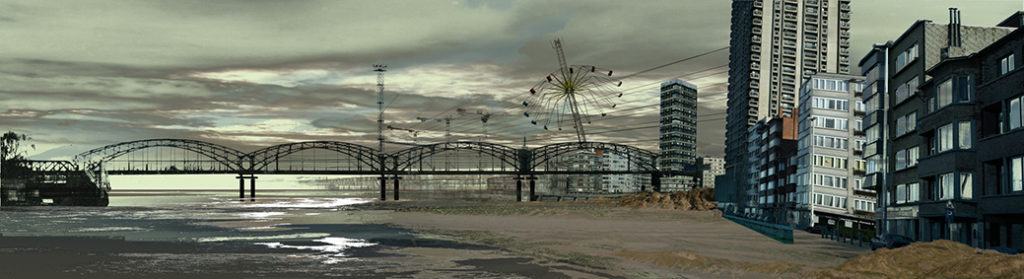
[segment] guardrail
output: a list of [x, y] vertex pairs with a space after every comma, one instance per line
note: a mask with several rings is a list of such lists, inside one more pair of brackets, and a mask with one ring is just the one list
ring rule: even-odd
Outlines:
[[731, 215], [724, 215], [722, 216], [734, 222], [785, 244], [790, 244], [794, 243], [793, 232], [793, 227], [759, 221]]

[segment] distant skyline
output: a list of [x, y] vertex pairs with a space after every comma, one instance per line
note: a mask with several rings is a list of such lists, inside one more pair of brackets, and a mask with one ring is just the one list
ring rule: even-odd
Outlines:
[[[117, 142], [153, 138], [185, 138], [209, 141], [245, 150], [287, 142], [307, 140], [336, 140], [376, 146], [376, 77], [370, 65], [381, 63], [390, 65], [386, 77], [386, 124], [420, 131], [416, 140], [421, 143], [444, 141], [444, 124], [436, 121], [421, 122], [415, 117], [438, 118], [453, 114], [453, 139], [477, 140], [483, 132], [476, 110], [494, 114], [488, 122], [488, 141], [519, 147], [525, 135], [531, 145], [574, 140], [573, 131], [546, 132], [529, 124], [516, 105], [534, 84], [559, 66], [549, 42], [561, 37], [569, 64], [590, 64], [612, 69], [620, 77], [680, 59], [728, 46], [730, 1], [666, 1], [291, 1], [0, 1], [0, 124], [0, 128], [30, 135], [38, 149], [28, 151], [33, 159], [66, 159], [85, 150]], [[622, 80], [625, 93], [608, 120], [596, 120], [588, 127], [588, 140], [619, 142], [657, 151], [658, 84], [676, 77], [698, 85], [698, 154], [719, 157], [723, 155], [728, 51], [721, 51]], [[947, 23], [947, 7], [959, 7], [965, 25], [993, 25], [1024, 7], [1024, 1], [852, 0], [851, 58], [855, 65], [873, 44], [896, 38], [918, 18]], [[411, 132], [387, 131], [389, 140], [413, 141]], [[652, 128], [613, 132], [605, 132], [645, 126]]]

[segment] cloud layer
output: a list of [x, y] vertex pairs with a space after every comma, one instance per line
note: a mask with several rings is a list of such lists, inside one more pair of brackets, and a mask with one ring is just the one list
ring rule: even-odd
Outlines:
[[[444, 140], [446, 128], [443, 119], [449, 117], [453, 139], [481, 139], [518, 146], [525, 135], [530, 146], [573, 139], [573, 132], [545, 132], [522, 117], [519, 104], [530, 88], [559, 66], [550, 42], [561, 37], [569, 64], [589, 64], [614, 69], [617, 77], [729, 45], [729, 1], [653, 1], [194, 1], [0, 1], [0, 79], [0, 127], [32, 135], [39, 149], [31, 152], [38, 159], [65, 158], [90, 148], [123, 141], [164, 137], [209, 140], [243, 149], [301, 140], [343, 140], [372, 146], [376, 136], [376, 76], [369, 65], [387, 63], [385, 98], [388, 140], [428, 143]], [[623, 80], [623, 96], [610, 116], [587, 125], [589, 139], [621, 142], [653, 150], [657, 149], [657, 84], [677, 76], [700, 86], [698, 153], [717, 157], [723, 154], [727, 51], [720, 52]], [[886, 1], [854, 1], [853, 56], [858, 60], [872, 44], [897, 37], [914, 19], [930, 17], [944, 23], [945, 6], [961, 6], [966, 24], [991, 25], [1009, 15], [1007, 11], [1021, 8], [1019, 1], [988, 1], [984, 6], [948, 1], [934, 9], [911, 9], [895, 14]]]

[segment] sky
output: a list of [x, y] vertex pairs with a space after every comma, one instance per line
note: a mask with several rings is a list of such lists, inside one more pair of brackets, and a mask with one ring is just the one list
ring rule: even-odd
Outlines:
[[[729, 42], [730, 2], [722, 0], [566, 1], [236, 1], [226, 0], [210, 1], [0, 1], [0, 128], [29, 135], [37, 149], [27, 151], [32, 159], [66, 159], [89, 149], [119, 142], [155, 138], [181, 138], [209, 141], [246, 151], [281, 143], [314, 140], [334, 140], [376, 146], [376, 75], [371, 65], [385, 63], [385, 124], [400, 128], [384, 133], [388, 141], [430, 143], [446, 140], [443, 118], [451, 117], [452, 140], [484, 140], [519, 147], [525, 137], [529, 146], [576, 139], [572, 130], [546, 131], [530, 124], [518, 103], [526, 98], [530, 88], [559, 67], [551, 42], [560, 37], [568, 64], [595, 65], [612, 70], [621, 79], [623, 97], [608, 97], [617, 107], [585, 127], [590, 141], [617, 142], [657, 150], [658, 83], [677, 77], [698, 85], [698, 154], [708, 156], [723, 155], [728, 51], [722, 50]], [[918, 18], [948, 22], [947, 7], [960, 7], [963, 24], [993, 25], [1024, 7], [1024, 0], [898, 0], [852, 0], [851, 58], [858, 62], [873, 44], [895, 39]], [[707, 55], [634, 76], [630, 74], [711, 51]], [[481, 114], [491, 114], [486, 125], [480, 121]], [[405, 146], [389, 145], [391, 151]]]

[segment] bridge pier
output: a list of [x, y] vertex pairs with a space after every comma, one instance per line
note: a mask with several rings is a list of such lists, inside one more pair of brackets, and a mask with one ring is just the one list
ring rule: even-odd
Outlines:
[[257, 176], [254, 175], [250, 175], [250, 201], [255, 201], [256, 191], [256, 182]]
[[245, 183], [244, 178], [241, 173], [235, 178], [239, 179], [239, 200], [244, 202], [245, 198]]
[[392, 178], [394, 181], [394, 200], [399, 200], [399, 188], [400, 182], [401, 177], [395, 176]]
[[248, 178], [250, 179], [250, 201], [255, 201], [256, 190], [256, 181], [257, 177], [253, 174], [240, 174], [235, 178], [239, 179], [239, 200], [245, 202], [245, 179]]
[[521, 203], [522, 199], [522, 180], [523, 178], [519, 176], [515, 176], [516, 184], [516, 201]]
[[386, 177], [382, 175], [379, 179], [380, 181], [380, 200], [382, 201], [386, 201]]
[[529, 176], [529, 201], [535, 201], [537, 200], [537, 196], [535, 193], [536, 183], [537, 177], [533, 176]]
[[652, 172], [651, 177], [651, 181], [652, 187], [653, 192], [661, 192], [661, 173], [659, 172]]

